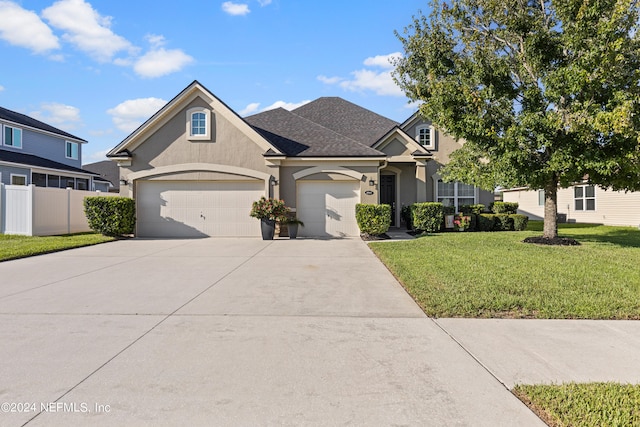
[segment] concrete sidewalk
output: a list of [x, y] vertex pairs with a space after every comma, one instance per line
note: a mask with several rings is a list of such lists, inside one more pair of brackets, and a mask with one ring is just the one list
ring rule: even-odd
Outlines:
[[[557, 344], [575, 335], [561, 359], [582, 357], [569, 351], [580, 339], [596, 343], [609, 335], [608, 350], [628, 354], [615, 360], [622, 370], [638, 372], [628, 366], [633, 354], [639, 354], [637, 322], [615, 323], [606, 328], [586, 328], [577, 336], [570, 323], [552, 324], [540, 331], [535, 323], [498, 322], [427, 318], [362, 240], [263, 240], [247, 239], [148, 240], [134, 239], [25, 259], [0, 263], [0, 360], [0, 401], [11, 405], [0, 413], [0, 425], [57, 426], [90, 425], [409, 425], [530, 426], [545, 425], [506, 389], [519, 380], [565, 380], [554, 376], [560, 365], [542, 375], [526, 375], [534, 365], [528, 361], [543, 348], [553, 356]], [[618, 325], [623, 334], [614, 339], [610, 330]], [[597, 359], [583, 369], [597, 369]], [[600, 357], [609, 357], [604, 348]], [[538, 348], [542, 341], [551, 345]]]

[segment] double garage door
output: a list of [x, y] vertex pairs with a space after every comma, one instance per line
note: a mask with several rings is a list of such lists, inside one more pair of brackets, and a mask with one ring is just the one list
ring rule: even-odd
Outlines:
[[136, 188], [137, 212], [137, 235], [143, 237], [166, 237], [247, 236], [254, 237], [260, 235], [260, 226], [258, 220], [249, 216], [253, 201], [257, 200], [264, 195], [265, 187], [263, 181], [243, 181], [239, 182], [219, 181], [139, 181]]

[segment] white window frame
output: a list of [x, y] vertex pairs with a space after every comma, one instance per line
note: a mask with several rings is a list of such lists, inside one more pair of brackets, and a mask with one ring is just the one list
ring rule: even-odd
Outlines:
[[[435, 132], [435, 128], [430, 125], [418, 125], [415, 130], [415, 138], [418, 143], [423, 147], [427, 149], [435, 149], [435, 141], [436, 137]], [[423, 145], [420, 140], [421, 133], [424, 129], [429, 131], [429, 144]]]
[[[594, 212], [597, 210], [596, 191], [596, 186], [591, 184], [586, 184], [582, 185], [578, 185], [574, 186], [573, 194], [574, 204], [574, 210], [581, 212]], [[588, 197], [586, 194], [586, 187], [593, 187], [593, 197]], [[575, 192], [575, 188], [582, 188], [582, 197], [576, 197]], [[593, 200], [593, 209], [587, 209], [587, 200]], [[578, 200], [582, 201], [582, 209], [577, 209], [576, 203]]]
[[[459, 203], [459, 198], [470, 198], [467, 196], [459, 196], [458, 191], [458, 185], [461, 182], [455, 181], [454, 183], [453, 181], [454, 187], [453, 205], [458, 212], [460, 208]], [[438, 192], [438, 183], [441, 179], [439, 176], [433, 176], [434, 184], [434, 198], [436, 202], [440, 202], [440, 198]], [[479, 188], [474, 186], [473, 203], [471, 204], [478, 204], [479, 196]]]
[[[201, 107], [195, 107], [187, 110], [186, 126], [187, 138], [189, 140], [211, 140], [211, 112], [209, 109]], [[197, 113], [203, 113], [205, 116], [205, 134], [192, 135], [192, 128], [191, 124], [193, 115]]]
[[[23, 145], [22, 143], [22, 139], [23, 129], [21, 128], [16, 127], [7, 125], [3, 125], [1, 138], [2, 138], [3, 145], [10, 147], [12, 147], [18, 149], [22, 149]], [[11, 144], [8, 144], [6, 140], [6, 129], [11, 129], [12, 131], [12, 140]], [[19, 144], [17, 147], [15, 144], [15, 136], [14, 131], [17, 130], [20, 132]]]
[[[71, 141], [65, 141], [65, 157], [68, 159], [78, 160], [80, 156], [80, 154], [79, 149], [80, 151], [79, 143]], [[73, 157], [73, 149], [71, 150], [72, 152], [72, 156], [68, 156], [68, 147], [70, 146], [74, 146], [75, 144], [76, 150], [75, 148], [76, 155], [77, 156]]]
[[537, 195], [538, 193], [538, 206], [544, 206], [545, 204], [546, 197], [545, 190], [538, 190]]
[[[28, 185], [28, 182], [27, 175], [19, 174], [12, 174], [14, 173], [10, 174], [10, 181], [11, 185], [24, 185], [24, 186]], [[14, 184], [14, 177], [17, 178], [19, 177], [24, 178], [24, 184]]]

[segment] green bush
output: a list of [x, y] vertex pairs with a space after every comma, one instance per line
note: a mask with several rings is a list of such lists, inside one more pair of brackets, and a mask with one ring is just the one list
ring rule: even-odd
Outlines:
[[485, 232], [494, 230], [495, 214], [486, 214], [484, 213], [477, 216], [477, 231], [485, 231]]
[[484, 212], [485, 212], [485, 208], [486, 208], [484, 204], [474, 204], [470, 205], [461, 205], [460, 208], [460, 212], [461, 212], [466, 215], [473, 214], [479, 215], [480, 214]]
[[494, 231], [514, 231], [514, 220], [511, 214], [494, 214]]
[[442, 203], [430, 202], [424, 203], [416, 203], [412, 205], [412, 217], [413, 227], [417, 230], [431, 233], [439, 231], [444, 219], [444, 208]]
[[517, 202], [501, 202], [497, 201], [493, 203], [492, 212], [496, 214], [517, 214], [517, 210], [519, 206]]
[[84, 198], [84, 207], [89, 226], [93, 231], [98, 232], [106, 236], [119, 236], [133, 233], [135, 224], [135, 203], [133, 199], [118, 197], [93, 196]]
[[356, 218], [359, 229], [362, 233], [372, 235], [380, 235], [387, 232], [391, 223], [391, 206], [386, 204], [374, 205], [376, 204], [356, 204]]
[[526, 230], [528, 224], [528, 220], [529, 220], [528, 216], [519, 214], [514, 214], [510, 216], [514, 219], [513, 220], [514, 231], [522, 231]]

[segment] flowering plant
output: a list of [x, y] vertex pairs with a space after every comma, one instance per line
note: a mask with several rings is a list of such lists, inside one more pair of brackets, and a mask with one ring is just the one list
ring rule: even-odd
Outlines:
[[250, 214], [251, 217], [270, 220], [279, 220], [285, 217], [289, 210], [286, 206], [283, 200], [270, 198], [266, 199], [263, 195], [258, 201], [253, 202], [252, 208]]
[[465, 230], [469, 227], [471, 220], [470, 216], [466, 216], [461, 213], [458, 213], [455, 217], [453, 223], [454, 221], [454, 227], [458, 230]]

